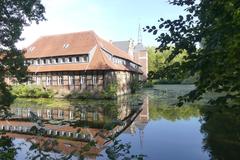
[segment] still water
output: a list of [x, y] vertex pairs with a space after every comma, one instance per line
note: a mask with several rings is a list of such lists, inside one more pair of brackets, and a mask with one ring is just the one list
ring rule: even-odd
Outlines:
[[173, 104], [177, 102], [177, 96], [182, 95], [194, 87], [190, 85], [160, 85], [135, 95], [122, 97], [115, 101], [95, 101], [32, 99], [17, 99], [10, 109], [11, 116], [0, 121], [1, 138], [0, 143], [0, 159], [90, 159], [122, 159], [127, 158], [132, 159], [173, 160], [177, 159], [179, 160], [236, 159], [240, 159], [240, 109], [234, 108], [229, 108], [205, 106], [201, 104], [189, 104], [182, 107], [174, 107]]

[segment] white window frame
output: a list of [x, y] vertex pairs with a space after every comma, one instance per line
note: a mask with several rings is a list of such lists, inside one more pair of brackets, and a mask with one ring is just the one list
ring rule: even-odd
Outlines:
[[41, 80], [39, 76], [37, 76], [36, 79], [36, 84], [39, 85], [41, 84]]
[[47, 109], [47, 118], [52, 118], [52, 114], [51, 110]]
[[69, 57], [65, 57], [64, 60], [65, 58], [65, 63], [71, 63], [69, 61]]
[[73, 111], [70, 111], [69, 114], [69, 119], [72, 120], [74, 118]]
[[63, 63], [63, 58], [58, 58], [58, 63]]
[[70, 85], [74, 85], [74, 76], [70, 75], [69, 77], [68, 75], [68, 80], [69, 80], [68, 84]]
[[72, 57], [72, 63], [76, 63], [77, 61], [76, 62], [76, 57]]
[[46, 79], [46, 85], [51, 85], [51, 80], [52, 80], [51, 76], [47, 76]]
[[63, 76], [58, 76], [58, 85], [63, 85]]
[[37, 115], [38, 117], [42, 117], [42, 111], [41, 110], [37, 110]]
[[56, 64], [56, 58], [53, 58], [52, 60], [52, 64]]
[[59, 118], [63, 118], [64, 117], [64, 113], [63, 110], [58, 110], [58, 116]]
[[98, 76], [94, 75], [93, 74], [92, 79], [93, 84], [97, 84], [97, 77]]
[[81, 55], [79, 58], [79, 62], [82, 63], [84, 62], [84, 59]]
[[84, 84], [85, 82], [85, 77], [86, 76], [82, 75], [80, 77], [80, 84]]

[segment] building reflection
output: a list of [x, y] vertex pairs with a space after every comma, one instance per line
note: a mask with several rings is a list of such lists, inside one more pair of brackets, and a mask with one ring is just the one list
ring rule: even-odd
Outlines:
[[126, 104], [122, 104], [121, 106], [111, 106], [111, 110], [108, 108], [86, 105], [66, 107], [64, 108], [48, 108], [26, 107], [12, 107], [10, 112], [14, 115], [10, 118], [0, 120], [0, 131], [7, 133], [1, 136], [5, 136], [18, 139], [23, 139], [29, 142], [43, 146], [44, 142], [56, 140], [58, 144], [54, 146], [54, 149], [65, 154], [76, 153], [82, 153], [82, 148], [90, 142], [94, 142], [97, 144], [84, 153], [88, 158], [95, 159], [97, 154], [98, 156], [106, 145], [107, 137], [113, 137], [118, 135], [128, 128], [129, 124], [132, 129], [132, 122], [139, 128], [143, 123], [147, 123], [148, 117], [148, 110], [145, 106], [148, 101], [144, 100], [143, 106], [133, 109]]
[[140, 146], [143, 148], [144, 131], [144, 129], [146, 126], [149, 120], [149, 98], [146, 94], [143, 99], [142, 110], [136, 118], [133, 123], [132, 122], [128, 129], [125, 130], [125, 133], [134, 134], [138, 131], [139, 133]]

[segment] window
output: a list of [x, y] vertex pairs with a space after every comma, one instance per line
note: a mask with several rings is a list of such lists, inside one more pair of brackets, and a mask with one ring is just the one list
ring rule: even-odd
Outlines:
[[58, 112], [58, 116], [59, 118], [63, 118], [64, 114], [63, 110], [59, 110]]
[[97, 84], [97, 76], [95, 75], [93, 75], [93, 84]]
[[88, 62], [88, 56], [84, 56], [83, 58], [83, 62]]
[[82, 113], [81, 111], [80, 118], [82, 120], [86, 120], [86, 114], [84, 110]]
[[55, 58], [55, 62], [58, 63], [58, 58]]
[[72, 57], [72, 62], [76, 63], [76, 57]]
[[52, 60], [53, 65], [54, 64], [56, 64], [56, 59], [54, 57]]
[[28, 77], [27, 85], [28, 84], [29, 86], [32, 82], [32, 77]]
[[79, 62], [79, 57], [76, 57], [76, 62]]
[[32, 60], [27, 60], [27, 64], [31, 65], [32, 64]]
[[31, 110], [29, 109], [27, 109], [27, 117], [30, 117], [30, 114]]
[[40, 85], [41, 81], [40, 77], [36, 77], [36, 84], [39, 85]]
[[46, 85], [51, 85], [52, 80], [50, 76], [47, 76], [46, 83]]
[[72, 57], [69, 57], [69, 60], [68, 60], [70, 64], [72, 61]]
[[65, 59], [64, 57], [65, 63], [69, 63], [69, 58], [67, 56]]
[[98, 120], [98, 114], [99, 113], [95, 112], [93, 114], [93, 120], [96, 121]]
[[58, 85], [63, 85], [63, 76], [58, 76]]
[[80, 84], [84, 84], [85, 82], [85, 76], [80, 76]]
[[47, 112], [47, 118], [52, 118], [52, 114], [51, 110], [48, 109]]
[[59, 63], [63, 63], [63, 58], [58, 58]]
[[29, 48], [30, 53], [31, 52], [36, 48], [33, 46]]
[[74, 85], [74, 77], [73, 76], [69, 76], [69, 85]]
[[69, 46], [68, 42], [67, 44], [66, 42], [63, 46], [63, 48], [68, 48]]
[[41, 110], [37, 110], [37, 116], [40, 117], [42, 116], [42, 111]]
[[73, 111], [70, 111], [69, 114], [69, 119], [72, 120], [74, 118]]
[[78, 56], [79, 60], [80, 63], [84, 62], [84, 61], [83, 57], [79, 57]]
[[21, 109], [19, 108], [17, 108], [17, 115], [20, 116], [21, 116]]
[[51, 64], [52, 62], [52, 60], [50, 59], [48, 59], [46, 60], [47, 64]]

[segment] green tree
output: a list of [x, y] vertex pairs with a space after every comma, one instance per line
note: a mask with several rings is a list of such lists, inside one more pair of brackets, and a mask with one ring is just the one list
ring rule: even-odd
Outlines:
[[[161, 51], [163, 52], [156, 51], [156, 48], [154, 47], [148, 47], [147, 52], [148, 50], [149, 72], [149, 78], [152, 79], [156, 79], [174, 81], [180, 81], [189, 76], [186, 74], [179, 74], [175, 72], [172, 72], [172, 66], [174, 64], [180, 64], [185, 60], [185, 56], [187, 56], [187, 55], [186, 51], [183, 52], [174, 57], [171, 61], [168, 61], [168, 59], [172, 52], [172, 48], [167, 50]], [[170, 67], [171, 69], [169, 69]]]
[[16, 78], [16, 80], [20, 82], [26, 80], [26, 71], [27, 67], [24, 66], [24, 62], [23, 51], [17, 49], [15, 45], [19, 40], [22, 40], [21, 35], [24, 26], [28, 26], [33, 22], [39, 23], [41, 21], [45, 20], [44, 14], [45, 10], [44, 6], [41, 4], [41, 0], [1, 0], [0, 5], [0, 109], [2, 110], [4, 107], [9, 106], [13, 99], [9, 91], [9, 88], [5, 82], [5, 77], [12, 77]]
[[[173, 59], [177, 55], [183, 50], [187, 51], [188, 55], [185, 62], [181, 64], [174, 64], [171, 66], [176, 68], [175, 72], [182, 73], [188, 72], [193, 76], [196, 74], [200, 75], [198, 79], [195, 83], [196, 89], [184, 96], [180, 98], [180, 106], [183, 102], [201, 99], [203, 94], [209, 91], [214, 92], [219, 92], [225, 94], [221, 97], [210, 101], [212, 103], [225, 104], [230, 101], [233, 102], [240, 99], [240, 29], [240, 0], [200, 0], [202, 1], [194, 0], [169, 0], [169, 4], [185, 7], [186, 15], [184, 16], [180, 15], [178, 19], [174, 20], [166, 20], [160, 17], [159, 26], [146, 26], [144, 30], [153, 33], [154, 35], [158, 34], [157, 40], [160, 44], [157, 49], [161, 51], [168, 49], [174, 44], [174, 47], [169, 60]], [[167, 32], [163, 31], [167, 29]]]

